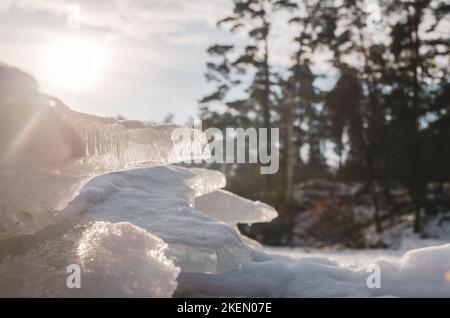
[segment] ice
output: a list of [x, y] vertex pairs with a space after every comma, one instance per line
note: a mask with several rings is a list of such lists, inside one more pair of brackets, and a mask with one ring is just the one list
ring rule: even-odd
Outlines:
[[275, 209], [268, 205], [258, 201], [252, 201], [236, 195], [225, 190], [219, 190], [196, 198], [195, 203], [195, 208], [216, 219], [232, 225], [243, 223], [249, 224], [261, 222], [269, 222], [277, 216], [277, 213]]
[[[273, 208], [261, 202], [253, 202], [223, 190], [225, 179], [223, 173], [198, 168], [190, 169], [173, 166], [159, 166], [190, 159], [210, 157], [206, 137], [199, 131], [175, 125], [152, 125], [148, 123], [93, 116], [74, 112], [59, 101], [41, 94], [34, 79], [18, 70], [0, 65], [0, 210], [0, 297], [160, 297], [181, 296], [204, 297], [415, 297], [450, 297], [450, 244], [411, 250], [403, 256], [381, 254], [376, 260], [368, 251], [363, 252], [364, 262], [354, 263], [355, 253], [340, 254], [340, 261], [328, 253], [303, 253], [289, 257], [269, 253], [258, 244], [239, 234], [236, 223], [268, 222], [278, 215]], [[67, 288], [67, 267], [74, 264], [81, 267], [81, 289]], [[381, 288], [373, 290], [366, 285], [369, 264], [380, 266]]]
[[193, 189], [195, 193], [195, 197], [199, 197], [214, 191], [215, 190], [225, 187], [226, 183], [226, 179], [223, 173], [216, 171], [204, 169], [192, 168], [189, 170], [194, 173], [194, 176], [187, 181], [188, 186]]
[[[197, 195], [216, 190], [224, 185], [224, 176], [219, 172], [202, 169], [189, 169], [170, 166], [109, 173], [93, 179], [85, 185], [78, 196], [60, 214], [59, 222], [63, 224], [55, 229], [50, 226], [28, 239], [18, 236], [14, 247], [21, 246], [22, 250], [5, 257], [0, 267], [0, 291], [3, 296], [60, 297], [145, 296], [171, 296], [176, 287], [175, 280], [180, 270], [186, 272], [217, 273], [239, 268], [251, 260], [251, 250], [243, 241], [234, 227], [216, 220], [191, 207]], [[81, 265], [83, 286], [80, 290], [68, 290], [65, 286], [65, 266], [73, 263]], [[25, 284], [23, 277], [29, 278]], [[36, 241], [42, 242], [36, 246]]]
[[217, 221], [192, 207], [192, 203], [196, 195], [209, 191], [213, 191], [224, 185], [224, 176], [219, 172], [202, 169], [190, 169], [168, 166], [113, 173], [94, 179], [85, 186], [72, 205], [83, 206], [87, 212], [83, 218], [91, 220], [113, 222], [129, 222], [151, 233], [164, 240], [169, 246], [166, 254], [175, 260], [176, 264], [184, 271], [217, 273], [240, 267], [244, 263], [250, 260], [250, 250], [242, 241], [239, 234], [234, 227]]
[[96, 176], [110, 172], [184, 161], [188, 159], [209, 158], [209, 150], [206, 137], [202, 133], [190, 128], [171, 124], [155, 125], [149, 123], [106, 118], [74, 112], [57, 99], [41, 94], [38, 90], [37, 85], [31, 77], [13, 68], [0, 66], [0, 240], [22, 234], [31, 234], [56, 221], [57, 214], [75, 197], [83, 185]]
[[[105, 222], [83, 223], [62, 236], [48, 241], [20, 256], [4, 258], [0, 265], [0, 297], [170, 297], [173, 293], [177, 286], [176, 279], [180, 270], [165, 256], [164, 252], [167, 246], [162, 240], [127, 222], [113, 224]], [[65, 283], [68, 277], [67, 266], [73, 264], [80, 266], [80, 289], [69, 289]]]
[[250, 262], [240, 269], [227, 272], [220, 275], [181, 273], [178, 280], [179, 286], [175, 295], [179, 297], [279, 297], [352, 297], [356, 296], [365, 297], [369, 296], [369, 290], [365, 284], [365, 275], [361, 272], [353, 271], [348, 268], [338, 267], [337, 264], [324, 258], [307, 258], [295, 261], [291, 259], [271, 256], [266, 255], [267, 259], [261, 262]]
[[175, 294], [176, 297], [279, 297], [282, 286], [287, 285], [293, 274], [282, 262], [270, 261], [262, 263], [251, 263], [244, 266], [239, 270], [235, 270], [224, 273], [220, 275], [212, 275], [193, 273], [181, 273], [179, 280], [179, 287]]
[[[0, 265], [0, 292], [2, 296], [59, 297], [142, 296], [241, 297], [450, 297], [450, 244], [423, 248], [407, 252], [404, 257], [371, 251], [326, 253], [291, 253], [289, 257], [272, 254], [282, 249], [271, 249], [271, 255], [255, 245], [254, 250], [247, 246], [247, 241], [236, 232], [234, 227], [216, 220], [222, 217], [222, 211], [214, 216], [205, 214], [199, 210], [199, 192], [206, 196], [215, 193], [222, 193], [223, 177], [219, 173], [202, 169], [191, 169], [169, 166], [111, 173], [91, 180], [62, 214], [77, 212], [80, 219], [74, 228], [45, 241], [21, 255], [4, 257]], [[65, 286], [65, 266], [73, 262], [82, 266], [82, 284], [86, 287], [79, 290], [68, 290]], [[381, 272], [381, 289], [371, 289], [365, 284], [369, 274], [366, 267], [371, 264], [379, 265]], [[256, 205], [224, 192], [227, 200], [234, 200], [238, 210], [248, 204], [250, 211]], [[209, 199], [211, 206], [220, 207], [226, 201]], [[254, 217], [255, 209], [244, 218], [261, 221], [259, 216]], [[228, 219], [232, 224], [243, 221], [237, 215]], [[189, 206], [194, 197], [194, 207]]]
[[[161, 279], [152, 284], [141, 277], [154, 271], [172, 273], [175, 267], [187, 272], [218, 273], [237, 268], [251, 259], [251, 251], [235, 228], [208, 216], [194, 208], [195, 198], [226, 186], [223, 173], [207, 170], [157, 166], [188, 160], [209, 158], [209, 148], [204, 134], [193, 129], [176, 125], [154, 125], [143, 122], [106, 118], [74, 112], [57, 99], [41, 94], [35, 81], [24, 72], [2, 65], [0, 69], [0, 144], [2, 151], [0, 155], [0, 248], [2, 293], [37, 296], [66, 296], [61, 279], [65, 277], [64, 266], [71, 262], [80, 263], [86, 275], [89, 293], [85, 290], [79, 295], [160, 295], [170, 295], [176, 286], [171, 283], [174, 279], [161, 274]], [[23, 286], [22, 276], [30, 278], [31, 286]], [[167, 246], [163, 253], [160, 247], [163, 241]], [[107, 282], [111, 273], [118, 275]], [[49, 272], [41, 277], [39, 271]], [[153, 258], [147, 258], [149, 249]]]

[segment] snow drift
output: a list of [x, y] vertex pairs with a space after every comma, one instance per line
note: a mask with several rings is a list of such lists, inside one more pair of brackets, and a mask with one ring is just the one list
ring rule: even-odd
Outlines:
[[296, 260], [282, 256], [268, 255], [263, 252], [257, 252], [253, 260], [239, 269], [226, 272], [219, 275], [185, 273], [181, 273], [178, 279], [179, 286], [175, 296], [196, 297], [342, 297], [450, 297], [450, 281], [449, 277], [450, 259], [450, 244], [414, 250], [407, 253], [398, 260], [377, 259], [372, 263], [380, 267], [381, 287], [372, 289], [367, 286], [367, 280], [369, 276], [367, 264], [360, 266], [343, 266], [332, 260], [322, 257], [315, 257], [307, 256]]

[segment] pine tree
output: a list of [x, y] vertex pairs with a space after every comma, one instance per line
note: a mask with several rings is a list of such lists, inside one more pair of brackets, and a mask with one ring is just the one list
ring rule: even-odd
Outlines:
[[422, 211], [427, 189], [426, 177], [422, 168], [423, 162], [421, 145], [419, 141], [420, 123], [430, 110], [429, 88], [436, 84], [435, 72], [439, 71], [439, 67], [436, 63], [436, 57], [449, 54], [449, 43], [448, 38], [440, 37], [437, 30], [449, 12], [450, 5], [438, 1], [428, 0], [418, 0], [414, 1], [403, 1], [398, 4], [391, 3], [389, 10], [398, 17], [392, 28], [391, 35], [392, 39], [391, 46], [391, 51], [393, 55], [393, 63], [390, 65], [395, 83], [392, 95], [400, 99], [401, 106], [397, 112], [404, 135], [405, 153], [408, 157], [407, 164], [407, 182], [410, 192], [415, 204], [415, 217], [414, 228], [416, 232], [420, 232], [422, 227]]

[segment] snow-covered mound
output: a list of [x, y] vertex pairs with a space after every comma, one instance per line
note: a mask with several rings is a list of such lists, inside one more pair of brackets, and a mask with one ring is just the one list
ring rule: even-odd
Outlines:
[[[177, 286], [176, 279], [180, 271], [164, 253], [167, 246], [161, 239], [129, 223], [92, 222], [82, 223], [71, 229], [64, 235], [43, 241], [35, 248], [22, 255], [4, 257], [0, 266], [0, 297], [170, 297], [173, 293]], [[81, 273], [80, 288], [70, 289], [66, 285], [69, 278], [67, 271], [72, 264], [80, 267]]]
[[177, 285], [176, 280], [179, 270], [165, 254], [168, 246], [161, 239], [127, 222], [119, 223], [96, 222], [83, 232], [81, 239], [77, 242], [76, 251], [78, 258], [76, 263], [80, 264], [84, 272], [84, 289], [81, 295], [94, 297], [99, 295], [110, 296], [141, 296], [146, 297], [150, 295], [162, 297], [170, 297]]
[[[307, 256], [296, 260], [280, 256], [258, 253], [254, 260], [237, 270], [233, 270], [219, 275], [181, 273], [179, 279], [179, 286], [175, 296], [201, 297], [388, 297], [450, 297], [450, 244], [414, 250], [407, 253], [398, 260], [386, 260], [381, 258], [363, 266], [343, 266], [332, 260], [322, 257]], [[380, 271], [380, 288], [368, 288], [367, 281], [370, 274], [368, 265], [379, 265]]]
[[[237, 268], [250, 259], [250, 250], [240, 239], [239, 235], [235, 228], [210, 217], [195, 209], [193, 205], [194, 199], [197, 194], [215, 190], [225, 185], [224, 176], [219, 172], [200, 169], [190, 170], [184, 168], [170, 167], [154, 167], [154, 168], [109, 174], [91, 181], [85, 186], [74, 204], [80, 205], [79, 201], [83, 201], [87, 206], [87, 212], [85, 218], [91, 220], [113, 222], [129, 222], [163, 239], [169, 246], [166, 254], [175, 260], [177, 265], [184, 271], [199, 272], [210, 272], [215, 273]], [[243, 208], [237, 204], [236, 208]]]

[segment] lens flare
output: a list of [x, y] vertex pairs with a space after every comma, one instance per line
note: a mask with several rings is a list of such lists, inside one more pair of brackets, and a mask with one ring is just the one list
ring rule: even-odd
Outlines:
[[70, 90], [79, 90], [84, 89], [92, 85], [97, 78], [103, 66], [103, 47], [92, 42], [76, 39], [57, 41], [50, 45], [47, 50], [45, 58], [45, 65], [48, 78], [55, 86]]
[[444, 279], [448, 282], [450, 282], [450, 270], [448, 270], [448, 271], [444, 273]]

